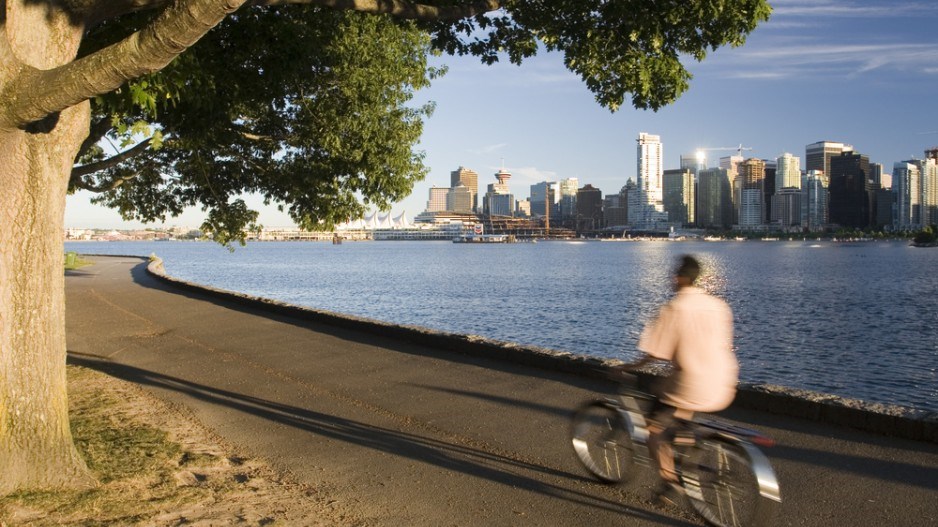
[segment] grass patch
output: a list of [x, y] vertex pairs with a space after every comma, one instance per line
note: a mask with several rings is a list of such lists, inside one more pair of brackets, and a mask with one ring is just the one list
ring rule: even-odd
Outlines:
[[[126, 392], [101, 389], [106, 375], [85, 368], [69, 365], [68, 369], [70, 404], [70, 417], [75, 444], [100, 485], [93, 489], [14, 493], [0, 499], [0, 525], [56, 526], [60, 525], [89, 526], [133, 525], [143, 522], [149, 525], [156, 524], [147, 519], [196, 503], [212, 500], [213, 495], [230, 489], [235, 482], [221, 478], [216, 481], [192, 479], [197, 484], [180, 483], [179, 474], [186, 471], [194, 458], [201, 467], [225, 461], [214, 455], [185, 453], [179, 444], [171, 440], [166, 432], [140, 420]], [[133, 391], [129, 385], [122, 390]]]
[[75, 270], [88, 265], [91, 265], [93, 262], [83, 259], [81, 255], [73, 252], [67, 252], [64, 257], [64, 268], [66, 271], [71, 270]]

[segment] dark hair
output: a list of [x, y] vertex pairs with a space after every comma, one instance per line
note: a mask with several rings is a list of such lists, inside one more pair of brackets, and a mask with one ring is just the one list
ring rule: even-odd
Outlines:
[[684, 255], [679, 258], [679, 264], [675, 272], [676, 276], [688, 278], [691, 284], [695, 283], [700, 273], [700, 264], [695, 258], [689, 255]]

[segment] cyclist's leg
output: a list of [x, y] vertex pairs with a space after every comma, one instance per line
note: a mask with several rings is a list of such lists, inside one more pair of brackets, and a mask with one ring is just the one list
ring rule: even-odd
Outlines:
[[657, 465], [659, 476], [665, 483], [679, 485], [679, 479], [674, 464], [674, 457], [672, 444], [681, 422], [690, 420], [693, 416], [693, 411], [677, 408], [658, 401], [650, 417], [649, 436], [647, 444], [652, 458]]

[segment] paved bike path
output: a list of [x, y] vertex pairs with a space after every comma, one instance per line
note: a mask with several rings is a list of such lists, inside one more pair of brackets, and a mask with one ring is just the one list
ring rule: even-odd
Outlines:
[[[274, 314], [163, 283], [147, 273], [142, 259], [127, 257], [93, 257], [97, 264], [66, 274], [67, 340], [72, 360], [139, 383], [166, 400], [188, 407], [199, 420], [231, 443], [265, 459], [333, 499], [336, 506], [350, 511], [350, 523], [365, 525], [454, 526], [577, 525], [693, 525], [701, 523], [691, 515], [649, 504], [651, 480], [647, 471], [634, 484], [612, 488], [591, 481], [576, 462], [566, 436], [570, 412], [581, 401], [607, 388], [605, 383], [571, 374], [462, 354]], [[938, 524], [938, 449], [934, 444], [896, 439], [813, 422], [744, 410], [730, 410], [723, 415], [776, 437], [780, 445], [767, 451], [780, 478], [783, 500], [775, 525], [874, 525], [933, 526]]]

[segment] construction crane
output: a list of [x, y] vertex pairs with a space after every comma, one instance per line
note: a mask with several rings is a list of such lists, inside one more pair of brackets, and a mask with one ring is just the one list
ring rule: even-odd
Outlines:
[[698, 152], [713, 151], [729, 151], [733, 150], [737, 151], [737, 155], [741, 157], [743, 151], [750, 151], [754, 149], [750, 147], [744, 147], [741, 143], [737, 146], [733, 147], [724, 147], [702, 148], [697, 149]]

